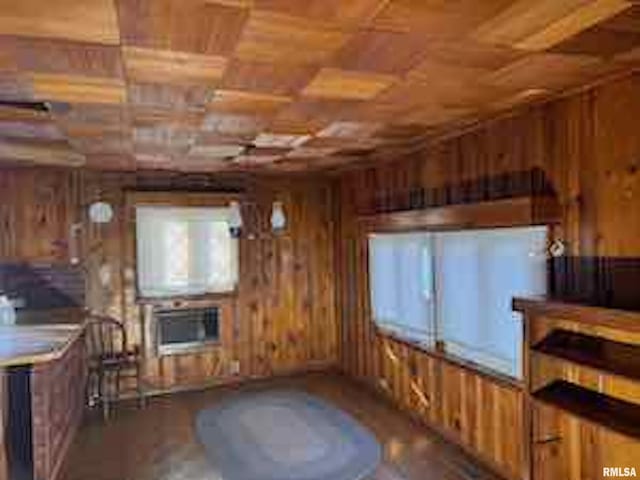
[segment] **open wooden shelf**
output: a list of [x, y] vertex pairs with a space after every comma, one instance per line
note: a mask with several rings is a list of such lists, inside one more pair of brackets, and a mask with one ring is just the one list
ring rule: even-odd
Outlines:
[[557, 380], [533, 393], [533, 397], [540, 401], [553, 406], [591, 422], [605, 427], [628, 436], [640, 439], [640, 405], [633, 404], [574, 384], [563, 380]]
[[615, 309], [563, 301], [558, 299], [543, 297], [515, 297], [512, 302], [513, 310], [523, 313], [526, 321], [544, 320], [550, 318], [560, 319], [591, 326], [599, 326], [632, 332], [640, 332], [640, 311]]
[[640, 380], [640, 346], [628, 344], [607, 339], [561, 329], [553, 330], [553, 331], [532, 347], [533, 350], [551, 356], [596, 369], [605, 372], [626, 377], [635, 380]]

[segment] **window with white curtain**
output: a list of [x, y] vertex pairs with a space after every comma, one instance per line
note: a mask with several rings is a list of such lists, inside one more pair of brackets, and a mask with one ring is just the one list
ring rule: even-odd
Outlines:
[[512, 311], [511, 302], [514, 296], [540, 295], [546, 293], [546, 227], [525, 227], [439, 233], [435, 234], [435, 258], [437, 306], [437, 329], [445, 351], [513, 377], [521, 377], [522, 326], [518, 314]]
[[522, 326], [516, 313], [512, 312], [511, 301], [514, 296], [541, 295], [546, 293], [546, 227], [519, 227], [513, 228], [436, 232], [373, 234], [369, 238], [371, 301], [374, 321], [383, 328], [413, 340], [438, 344], [445, 352], [513, 377], [521, 378], [521, 364]]
[[229, 208], [145, 206], [137, 206], [136, 211], [137, 269], [139, 295], [146, 297], [158, 297], [230, 292], [235, 289], [238, 281], [238, 249], [237, 240], [230, 235], [228, 222]]
[[370, 287], [373, 318], [378, 325], [399, 335], [431, 346], [434, 341], [434, 303], [432, 257], [432, 242], [431, 235], [426, 233], [408, 233], [406, 234], [373, 234], [369, 237]]

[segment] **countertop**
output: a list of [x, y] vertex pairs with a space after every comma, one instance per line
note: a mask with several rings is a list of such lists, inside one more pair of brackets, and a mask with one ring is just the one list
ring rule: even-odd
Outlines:
[[16, 325], [46, 325], [69, 324], [80, 324], [85, 321], [87, 313], [85, 309], [81, 307], [67, 307], [65, 308], [43, 309], [38, 310], [26, 309], [18, 309], [16, 312]]
[[0, 368], [4, 367], [43, 363], [59, 359], [82, 333], [84, 328], [83, 324], [54, 324], [52, 325], [26, 325], [0, 326]]

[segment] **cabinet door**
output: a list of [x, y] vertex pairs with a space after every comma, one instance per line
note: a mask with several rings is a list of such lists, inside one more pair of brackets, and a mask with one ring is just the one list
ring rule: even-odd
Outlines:
[[604, 476], [603, 468], [636, 468], [636, 474], [640, 474], [640, 441], [614, 432], [604, 427], [593, 424], [549, 406], [534, 402], [533, 411], [533, 431], [532, 446], [533, 480], [601, 480]]
[[[635, 469], [635, 476], [640, 477], [640, 440], [628, 437], [608, 430], [602, 429], [600, 440], [601, 440], [600, 466], [603, 468]], [[604, 472], [601, 470], [599, 475], [604, 476]], [[622, 478], [627, 478], [623, 472]], [[631, 474], [631, 470], [627, 473]], [[621, 474], [617, 473], [618, 477]]]
[[7, 446], [5, 443], [5, 429], [8, 403], [5, 372], [0, 368], [0, 479], [4, 479], [8, 478], [6, 451]]
[[563, 436], [562, 421], [560, 412], [553, 408], [537, 403], [533, 403], [533, 412], [532, 451], [533, 473], [534, 480], [552, 480], [560, 478], [567, 479], [565, 466], [562, 459], [562, 451], [566, 440]]

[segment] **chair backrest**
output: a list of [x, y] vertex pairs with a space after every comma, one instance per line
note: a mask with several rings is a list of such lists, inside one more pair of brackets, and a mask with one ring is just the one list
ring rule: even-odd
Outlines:
[[127, 340], [126, 331], [123, 324], [119, 321], [109, 316], [95, 315], [90, 315], [87, 320], [85, 334], [87, 352], [90, 358], [107, 356], [126, 351], [127, 345]]

